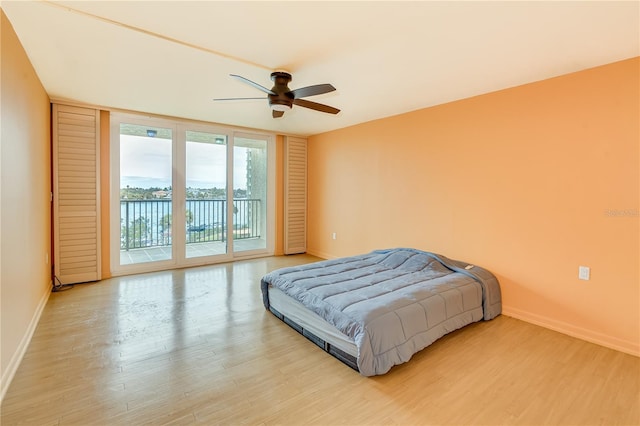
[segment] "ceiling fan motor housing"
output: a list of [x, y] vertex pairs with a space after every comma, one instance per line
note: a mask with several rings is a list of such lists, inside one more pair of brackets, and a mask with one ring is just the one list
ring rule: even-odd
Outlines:
[[281, 71], [277, 71], [272, 73], [271, 74], [271, 78], [274, 83], [274, 85], [271, 90], [276, 95], [268, 95], [270, 108], [277, 111], [286, 111], [291, 109], [293, 104], [293, 96], [290, 89], [288, 88], [288, 84], [292, 79], [291, 74]]

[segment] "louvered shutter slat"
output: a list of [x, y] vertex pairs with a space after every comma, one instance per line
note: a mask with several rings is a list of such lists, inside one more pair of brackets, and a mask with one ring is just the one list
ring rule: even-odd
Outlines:
[[55, 104], [53, 110], [54, 180], [54, 235], [55, 275], [62, 284], [67, 284], [99, 280], [101, 276], [100, 253], [99, 159], [99, 111], [87, 108], [81, 108]]
[[290, 137], [286, 137], [285, 144], [285, 184], [284, 217], [284, 250], [285, 254], [293, 254], [306, 252], [306, 230], [307, 208], [307, 142], [305, 139]]

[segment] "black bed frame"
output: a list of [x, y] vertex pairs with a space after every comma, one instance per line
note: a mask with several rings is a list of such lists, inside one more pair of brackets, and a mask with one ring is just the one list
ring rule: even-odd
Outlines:
[[298, 324], [275, 309], [270, 306], [269, 309], [274, 315], [285, 323], [329, 354], [353, 369], [359, 371], [356, 358], [322, 339]]

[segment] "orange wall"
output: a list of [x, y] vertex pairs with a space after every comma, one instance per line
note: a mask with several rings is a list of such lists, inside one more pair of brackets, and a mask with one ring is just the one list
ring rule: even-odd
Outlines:
[[4, 394], [22, 358], [51, 290], [51, 209], [50, 104], [49, 99], [8, 19], [0, 8], [1, 50], [1, 97], [0, 118], [1, 124], [0, 177], [0, 325], [0, 359], [1, 382], [0, 400]]
[[[504, 313], [633, 354], [640, 355], [639, 198], [639, 57], [584, 71], [309, 137], [309, 173], [308, 252], [326, 258], [355, 254], [379, 248], [402, 246], [416, 247], [487, 267], [498, 276], [503, 289]], [[591, 281], [578, 280], [578, 265], [591, 267]], [[337, 232], [337, 240], [331, 240], [331, 232]]]

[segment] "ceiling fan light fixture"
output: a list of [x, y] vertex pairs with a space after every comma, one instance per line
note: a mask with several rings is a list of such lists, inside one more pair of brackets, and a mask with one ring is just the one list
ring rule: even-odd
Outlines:
[[291, 108], [291, 106], [287, 104], [273, 103], [270, 105], [272, 110], [284, 112], [289, 111]]

